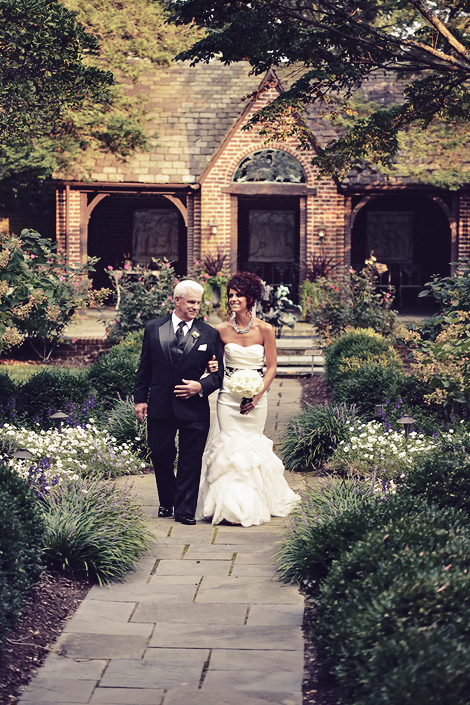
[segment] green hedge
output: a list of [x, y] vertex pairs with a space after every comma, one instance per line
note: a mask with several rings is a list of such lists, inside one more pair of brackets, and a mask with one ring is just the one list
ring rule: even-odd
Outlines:
[[42, 566], [41, 559], [44, 534], [44, 528], [37, 502], [31, 491], [20, 477], [5, 465], [0, 465], [0, 644], [7, 630], [11, 629], [20, 613], [28, 590], [39, 578]]
[[95, 392], [98, 400], [104, 400], [107, 407], [111, 407], [113, 403], [113, 399], [120, 397], [123, 399], [133, 395], [135, 376], [139, 364], [140, 356], [140, 352], [134, 352], [132, 348], [128, 349], [119, 345], [101, 357], [100, 360], [91, 367], [88, 372], [88, 379], [91, 386]]
[[434, 451], [416, 462], [415, 466], [406, 476], [403, 481], [403, 491], [425, 499], [443, 508], [450, 507], [463, 510], [470, 515], [470, 440], [468, 436], [454, 442], [441, 442]]
[[325, 356], [325, 371], [327, 380], [332, 388], [341, 380], [354, 374], [362, 365], [379, 364], [383, 367], [391, 367], [397, 370], [401, 370], [401, 364], [398, 354], [382, 336], [371, 329], [352, 329], [337, 338], [327, 350]]
[[72, 404], [79, 405], [84, 403], [90, 395], [91, 387], [86, 375], [80, 371], [63, 368], [51, 367], [32, 376], [25, 382], [17, 387], [16, 405], [19, 419], [28, 424], [34, 424], [39, 423], [43, 429], [54, 425], [49, 418], [50, 415], [59, 409], [66, 412]]
[[406, 375], [398, 368], [371, 363], [360, 367], [349, 375], [337, 381], [332, 390], [332, 396], [335, 403], [343, 403], [349, 405], [355, 404], [358, 413], [368, 418], [374, 418], [375, 405], [383, 405], [385, 401], [395, 402], [400, 396], [406, 381]]
[[[470, 688], [470, 530], [466, 514], [426, 505], [424, 501], [414, 513], [404, 512], [399, 498], [388, 500], [382, 526], [368, 532], [334, 563], [320, 591], [313, 621], [313, 640], [324, 665], [337, 677], [341, 692], [340, 702], [349, 705], [440, 705], [444, 703], [467, 705]], [[389, 514], [394, 505], [399, 509], [395, 517]]]

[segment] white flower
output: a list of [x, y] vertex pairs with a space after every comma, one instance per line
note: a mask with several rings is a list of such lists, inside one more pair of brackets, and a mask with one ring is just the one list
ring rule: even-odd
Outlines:
[[263, 390], [263, 381], [257, 370], [247, 369], [239, 369], [229, 379], [228, 384], [228, 388], [231, 394], [239, 398], [251, 398]]

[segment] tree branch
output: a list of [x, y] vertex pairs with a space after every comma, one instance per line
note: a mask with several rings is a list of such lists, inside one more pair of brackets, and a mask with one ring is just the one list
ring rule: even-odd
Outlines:
[[408, 0], [428, 22], [433, 25], [441, 35], [446, 38], [450, 45], [470, 63], [470, 54], [466, 47], [459, 42], [456, 38], [434, 13], [430, 11], [422, 0]]

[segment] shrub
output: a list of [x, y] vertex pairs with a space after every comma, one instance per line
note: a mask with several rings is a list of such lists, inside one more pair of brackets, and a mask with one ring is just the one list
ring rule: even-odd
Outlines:
[[359, 328], [371, 328], [384, 335], [392, 335], [395, 325], [397, 313], [391, 310], [393, 299], [392, 292], [385, 292], [377, 291], [372, 270], [364, 270], [358, 273], [350, 269], [332, 281], [322, 278], [316, 280], [319, 288], [319, 294], [317, 300], [307, 307], [307, 315], [319, 332], [326, 344], [336, 337], [342, 334], [348, 326]]
[[41, 561], [44, 528], [36, 501], [32, 493], [24, 482], [9, 468], [0, 463], [0, 643], [8, 629], [12, 627], [21, 610], [28, 589], [39, 577], [42, 568]]
[[66, 411], [71, 404], [81, 405], [89, 398], [91, 389], [86, 376], [81, 371], [64, 368], [48, 368], [32, 376], [18, 388], [17, 403], [18, 416], [28, 424], [39, 424], [43, 427], [49, 428], [55, 424], [49, 417], [59, 409]]
[[93, 265], [97, 260], [92, 258], [84, 265], [71, 265], [61, 256], [56, 253], [57, 244], [48, 239], [42, 238], [36, 231], [24, 229], [19, 237], [3, 233], [1, 237], [2, 259], [0, 266], [2, 271], [0, 293], [0, 350], [20, 344], [26, 337], [40, 358], [44, 360], [48, 359], [55, 344], [61, 340], [63, 330], [77, 309], [100, 304], [109, 293], [109, 290], [93, 291], [89, 288], [89, 282], [83, 276], [93, 270]]
[[112, 348], [112, 352], [115, 354], [123, 352], [130, 354], [140, 355], [144, 336], [145, 327], [142, 327], [137, 330], [130, 333], [122, 340], [116, 345]]
[[281, 440], [280, 451], [284, 464], [289, 470], [305, 472], [313, 470], [323, 463], [334, 451], [340, 441], [348, 438], [350, 433], [350, 427], [355, 416], [355, 406], [349, 406], [311, 405], [304, 411], [290, 420]]
[[356, 480], [335, 480], [331, 479], [309, 488], [303, 493], [301, 503], [289, 518], [289, 523], [284, 536], [282, 546], [276, 557], [283, 581], [296, 582], [310, 595], [316, 594], [321, 583], [325, 578], [333, 561], [363, 535], [371, 524], [371, 518], [379, 500], [374, 494], [370, 484], [361, 483]]
[[433, 451], [418, 459], [414, 466], [403, 481], [404, 490], [421, 497], [441, 507], [451, 507], [464, 510], [470, 516], [470, 438], [467, 433], [463, 438], [457, 438], [453, 441], [451, 434], [446, 434]]
[[69, 480], [56, 487], [45, 500], [44, 518], [46, 527], [45, 550], [45, 560], [50, 567], [76, 575], [83, 575], [102, 584], [121, 578], [134, 566], [139, 556], [147, 550], [153, 538], [148, 526], [143, 508], [136, 499], [130, 484], [118, 485], [114, 482], [105, 480], [98, 475], [94, 475], [78, 481]]
[[116, 399], [129, 397], [133, 395], [135, 376], [140, 361], [140, 352], [133, 352], [133, 345], [128, 348], [117, 345], [99, 359], [88, 371], [88, 380], [98, 399], [102, 399], [107, 408], [112, 407]]
[[[444, 314], [457, 310], [470, 311], [470, 260], [461, 259], [458, 263], [452, 263], [457, 265], [454, 276], [445, 277], [441, 277], [434, 275], [430, 281], [424, 285], [424, 290], [420, 293], [420, 297], [431, 297], [440, 304], [441, 310]], [[439, 318], [439, 314], [433, 318]]]
[[116, 320], [108, 332], [109, 338], [115, 342], [121, 341], [130, 333], [136, 331], [145, 326], [148, 321], [156, 317], [168, 314], [174, 309], [173, 293], [176, 282], [175, 270], [168, 261], [152, 259], [152, 268], [137, 265], [132, 269], [127, 265], [122, 269], [115, 270], [108, 266], [110, 278], [117, 291], [118, 302], [117, 306], [118, 310]]
[[340, 380], [357, 370], [362, 364], [367, 364], [379, 360], [381, 366], [391, 367], [397, 370], [401, 370], [401, 363], [398, 355], [389, 342], [371, 328], [365, 329], [353, 329], [349, 330], [332, 343], [325, 353], [325, 370], [328, 383], [333, 387]]
[[420, 498], [409, 497], [402, 493], [394, 494], [389, 492], [387, 486], [376, 487], [377, 482], [362, 482], [356, 479], [346, 479], [342, 480], [331, 478], [327, 481], [309, 488], [303, 494], [301, 503], [291, 515], [283, 539], [282, 546], [277, 556], [279, 569], [285, 582], [297, 582], [308, 595], [316, 596], [321, 585], [327, 576], [331, 566], [343, 553], [348, 551], [371, 530], [383, 526], [389, 521], [416, 513], [423, 502]]
[[399, 398], [406, 380], [406, 375], [400, 370], [393, 366], [384, 366], [380, 364], [372, 363], [363, 365], [341, 380], [337, 380], [333, 387], [332, 392], [333, 399], [336, 403], [355, 404], [358, 412], [368, 418], [373, 418], [375, 411], [375, 406], [383, 404], [384, 400], [395, 402]]
[[17, 386], [7, 373], [0, 372], [0, 425], [6, 421], [13, 421], [17, 415], [16, 406]]
[[[314, 618], [312, 635], [322, 661], [338, 679], [343, 703], [392, 705], [439, 704], [445, 702], [460, 705], [467, 704], [470, 684], [470, 605], [467, 598], [470, 585], [470, 532], [466, 515], [449, 510], [445, 511], [422, 503], [419, 511], [405, 512], [400, 500], [391, 499], [384, 504], [388, 516], [384, 516], [382, 526], [367, 533], [333, 565], [320, 591]], [[394, 505], [398, 510], [393, 517]]]
[[460, 407], [470, 410], [470, 364], [468, 354], [470, 347], [470, 312], [456, 311], [444, 317], [445, 327], [434, 340], [426, 340], [416, 331], [410, 331], [406, 339], [409, 345], [414, 349], [412, 367], [414, 373], [427, 388], [423, 398], [427, 404], [439, 405], [456, 410]]

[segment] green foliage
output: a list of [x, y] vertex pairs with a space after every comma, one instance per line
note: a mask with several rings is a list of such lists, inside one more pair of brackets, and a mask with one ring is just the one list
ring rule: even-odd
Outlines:
[[57, 486], [44, 501], [44, 518], [46, 527], [45, 560], [50, 567], [75, 575], [83, 575], [102, 584], [122, 578], [128, 570], [132, 569], [140, 555], [148, 548], [153, 538], [148, 526], [144, 511], [134, 495], [131, 484], [118, 485], [114, 482], [103, 480], [98, 474], [79, 481], [64, 482]]
[[[158, 0], [135, 0], [131, 3], [117, 3], [113, 0], [66, 0], [62, 3], [44, 0], [37, 3], [30, 0], [1, 0], [0, 9], [5, 45], [13, 54], [16, 63], [11, 67], [12, 75], [5, 68], [2, 90], [9, 104], [8, 118], [14, 127], [30, 120], [33, 125], [40, 120], [44, 127], [33, 140], [25, 139], [21, 129], [17, 138], [2, 143], [0, 159], [0, 207], [11, 200], [6, 188], [2, 189], [2, 182], [19, 190], [17, 208], [31, 198], [31, 190], [40, 191], [52, 173], [89, 179], [97, 151], [103, 151], [125, 157], [137, 149], [148, 150], [150, 141], [145, 128], [147, 93], [140, 89], [141, 79], [150, 66], [168, 65], [177, 52], [188, 46], [201, 32], [193, 25], [181, 30], [168, 23], [166, 3]], [[24, 104], [36, 86], [42, 90], [32, 97], [30, 105]], [[13, 21], [11, 5], [17, 7], [18, 21]], [[23, 72], [24, 56], [28, 57], [27, 72]], [[49, 66], [55, 73], [47, 74]], [[52, 119], [58, 112], [60, 119]]]
[[0, 372], [0, 425], [6, 421], [13, 421], [16, 416], [16, 408], [17, 386], [15, 383], [6, 372]]
[[27, 591], [39, 577], [42, 568], [41, 557], [44, 528], [36, 501], [31, 491], [15, 472], [0, 463], [0, 644], [8, 630], [12, 627], [21, 611]]
[[115, 270], [109, 267], [109, 276], [116, 289], [118, 313], [114, 324], [108, 333], [111, 340], [117, 342], [123, 340], [129, 333], [137, 331], [145, 326], [148, 321], [160, 316], [168, 315], [174, 308], [173, 292], [176, 282], [175, 271], [168, 261], [153, 259], [152, 268], [137, 266], [130, 270], [127, 265], [122, 269]]
[[[315, 102], [322, 106], [322, 121], [339, 113], [354, 117], [339, 138], [320, 150], [313, 162], [320, 167], [321, 173], [344, 175], [354, 166], [362, 166], [367, 161], [387, 167], [403, 142], [404, 132], [410, 124], [421, 130], [437, 120], [450, 123], [454, 127], [457, 122], [469, 122], [470, 95], [467, 83], [470, 69], [467, 57], [469, 12], [467, 4], [456, 0], [439, 0], [433, 3], [374, 0], [354, 3], [353, 11], [347, 2], [323, 0], [298, 5], [288, 0], [258, 0], [252, 3], [213, 3], [208, 0], [174, 0], [171, 4], [177, 21], [190, 24], [194, 21], [207, 29], [205, 36], [178, 58], [207, 62], [216, 58], [227, 64], [243, 60], [249, 60], [255, 74], [262, 74], [271, 68], [285, 70], [288, 88], [276, 100], [255, 113], [247, 128], [258, 126], [269, 140], [283, 140], [292, 135], [305, 150], [322, 142], [305, 120], [297, 120]], [[395, 104], [388, 106], [381, 104], [370, 114], [358, 113], [354, 98], [357, 87], [376, 71], [395, 66], [407, 77], [397, 86]], [[457, 175], [454, 170], [451, 174], [454, 186]], [[466, 183], [465, 173], [459, 183]]]
[[142, 423], [135, 417], [135, 406], [132, 398], [128, 397], [124, 399], [119, 398], [114, 400], [108, 413], [104, 415], [101, 421], [104, 430], [110, 433], [115, 438], [118, 443], [126, 443], [134, 453], [150, 464], [150, 451], [147, 441], [147, 432], [146, 423]]
[[42, 371], [32, 376], [17, 389], [16, 396], [16, 407], [19, 417], [28, 425], [40, 424], [41, 428], [54, 428], [54, 422], [48, 418], [59, 409], [67, 413], [71, 404], [82, 405], [91, 394], [90, 384], [85, 374], [65, 368], [53, 367]]
[[[454, 276], [445, 277], [441, 277], [434, 275], [431, 280], [424, 285], [424, 290], [418, 295], [421, 297], [431, 297], [441, 306], [441, 313], [445, 315], [457, 310], [470, 311], [470, 260], [461, 259], [458, 263], [452, 263], [456, 267]], [[433, 317], [434, 322], [439, 322], [440, 318], [440, 313]]]
[[355, 407], [344, 405], [311, 405], [304, 411], [290, 420], [281, 439], [280, 452], [286, 468], [292, 471], [308, 472], [317, 469], [326, 459], [332, 455], [339, 442], [348, 438], [350, 433], [350, 428], [355, 416]]
[[284, 581], [298, 583], [307, 594], [313, 595], [317, 593], [322, 582], [326, 577], [334, 560], [338, 558], [343, 550], [348, 550], [353, 543], [361, 538], [370, 524], [373, 510], [378, 501], [372, 494], [370, 487], [353, 480], [342, 480], [330, 479], [308, 488], [302, 495], [301, 503], [290, 516], [281, 547], [277, 555], [278, 568]]
[[2, 250], [0, 254], [0, 351], [19, 344], [27, 338], [38, 355], [44, 360], [50, 356], [53, 346], [61, 340], [63, 330], [78, 309], [99, 304], [109, 292], [105, 289], [94, 291], [89, 287], [89, 282], [83, 279], [89, 271], [93, 271], [94, 260], [89, 260], [88, 264], [69, 266], [55, 251], [57, 246], [33, 230], [23, 230], [20, 238], [5, 234], [1, 236]]
[[417, 331], [410, 331], [406, 339], [413, 352], [412, 369], [417, 378], [427, 387], [424, 399], [426, 403], [450, 407], [453, 411], [458, 413], [458, 406], [470, 409], [470, 363], [468, 355], [470, 348], [470, 312], [458, 310], [440, 317], [441, 331], [434, 340], [425, 338]]
[[326, 351], [325, 360], [325, 370], [327, 381], [333, 389], [337, 383], [356, 373], [362, 365], [368, 365], [376, 361], [383, 367], [388, 367], [401, 371], [401, 363], [397, 353], [383, 336], [369, 327], [349, 330], [333, 342]]
[[470, 515], [470, 439], [467, 433], [463, 437], [456, 433], [456, 439], [452, 440], [447, 437], [437, 445], [434, 451], [419, 459], [403, 481], [403, 491], [422, 497], [429, 502], [443, 508], [450, 507], [463, 510]]
[[426, 704], [437, 705], [443, 702], [464, 705], [468, 699], [470, 655], [470, 607], [467, 597], [470, 586], [469, 567], [470, 533], [465, 514], [441, 510], [423, 503], [412, 512], [407, 511], [401, 498], [386, 501], [382, 525], [367, 533], [334, 563], [320, 591], [315, 611], [312, 636], [320, 657], [327, 667], [338, 679], [342, 703], [398, 705]]
[[310, 312], [318, 303], [320, 292], [317, 282], [306, 279], [301, 285], [300, 296], [300, 304], [303, 318], [309, 320], [310, 320]]
[[100, 358], [87, 372], [88, 379], [95, 393], [98, 400], [103, 400], [106, 407], [111, 408], [118, 398], [125, 399], [133, 395], [135, 376], [139, 364], [140, 356], [140, 352], [130, 352], [117, 346]]
[[15, 138], [21, 140], [48, 135], [51, 131], [65, 129], [64, 115], [67, 108], [79, 109], [85, 100], [106, 101], [113, 75], [94, 66], [87, 66], [84, 60], [85, 53], [90, 56], [98, 52], [98, 41], [77, 22], [76, 16], [56, 0], [2, 0], [0, 4], [0, 52], [2, 69], [0, 75], [0, 137], [3, 144]]
[[361, 366], [351, 369], [349, 373], [336, 381], [332, 389], [334, 403], [355, 404], [358, 412], [366, 418], [373, 418], [375, 414], [375, 406], [383, 404], [385, 399], [393, 403], [399, 398], [406, 380], [406, 375], [394, 365], [388, 367], [389, 360], [381, 360], [377, 363], [373, 362], [362, 361]]
[[377, 291], [374, 278], [373, 270], [365, 269], [358, 273], [351, 269], [333, 281], [328, 279], [321, 278], [316, 280], [317, 288], [315, 297], [306, 305], [306, 316], [317, 329], [326, 344], [330, 344], [331, 340], [342, 334], [347, 327], [364, 328], [371, 328], [380, 333], [387, 336], [392, 334], [395, 326], [396, 314], [391, 308], [393, 297], [391, 292]]

